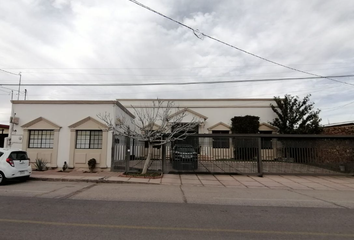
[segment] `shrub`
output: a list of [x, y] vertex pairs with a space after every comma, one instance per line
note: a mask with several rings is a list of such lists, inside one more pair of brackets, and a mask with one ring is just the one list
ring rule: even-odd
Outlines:
[[246, 134], [250, 133], [254, 134], [259, 132], [259, 117], [257, 116], [253, 116], [248, 115], [244, 116], [236, 116], [231, 119], [232, 124], [232, 128], [231, 129], [233, 134]]
[[90, 172], [93, 172], [96, 166], [96, 159], [93, 158], [88, 161], [88, 165]]
[[41, 159], [36, 159], [36, 162], [34, 164], [35, 168], [39, 171], [43, 171], [47, 170], [47, 162]]

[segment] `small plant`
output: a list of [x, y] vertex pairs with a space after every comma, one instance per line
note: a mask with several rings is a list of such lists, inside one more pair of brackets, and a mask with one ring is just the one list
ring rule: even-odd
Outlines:
[[47, 170], [47, 162], [41, 159], [36, 159], [36, 162], [34, 164], [35, 168], [39, 171], [43, 171]]
[[63, 167], [62, 166], [62, 171], [65, 172], [68, 167], [67, 163], [65, 160]]
[[96, 167], [96, 163], [97, 163], [95, 158], [93, 158], [88, 161], [88, 165], [90, 172], [93, 172]]

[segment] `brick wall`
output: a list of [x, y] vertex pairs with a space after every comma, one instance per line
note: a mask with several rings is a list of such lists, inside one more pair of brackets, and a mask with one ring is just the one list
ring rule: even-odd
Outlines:
[[336, 126], [332, 126], [324, 127], [324, 129], [323, 134], [330, 135], [354, 135], [354, 124], [347, 124], [349, 125]]

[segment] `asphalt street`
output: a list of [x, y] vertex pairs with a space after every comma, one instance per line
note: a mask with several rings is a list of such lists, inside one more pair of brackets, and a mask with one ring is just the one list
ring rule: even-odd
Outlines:
[[0, 187], [0, 225], [1, 239], [7, 240], [34, 239], [86, 239], [248, 239], [354, 239], [354, 191], [297, 191], [265, 189], [236, 189], [213, 187], [173, 186], [138, 184], [101, 184], [93, 183], [29, 181], [25, 183], [14, 182]]
[[120, 201], [153, 202], [203, 204], [230, 205], [255, 206], [309, 207], [354, 209], [354, 191], [293, 189], [274, 189], [252, 188], [235, 188], [213, 187], [211, 186], [205, 187], [189, 185], [163, 185], [141, 184], [117, 184], [82, 182], [61, 182], [39, 181], [29, 181], [24, 183], [14, 182], [8, 184], [0, 187], [0, 196], [13, 196], [62, 199], [91, 200]]

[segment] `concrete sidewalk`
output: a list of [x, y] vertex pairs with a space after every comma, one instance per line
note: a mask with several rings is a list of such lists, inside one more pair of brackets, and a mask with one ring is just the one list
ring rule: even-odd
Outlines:
[[129, 177], [122, 176], [122, 173], [105, 171], [94, 173], [85, 173], [81, 170], [74, 170], [67, 172], [60, 172], [57, 170], [48, 170], [46, 171], [33, 171], [30, 179], [37, 180], [55, 181], [92, 182], [115, 183], [144, 183], [149, 184], [172, 185], [197, 186], [208, 187], [241, 188], [282, 189], [307, 190], [335, 190], [354, 191], [354, 177], [336, 176], [305, 176], [283, 175], [266, 175], [263, 177], [239, 175], [184, 174], [164, 174], [162, 178], [153, 179]]

